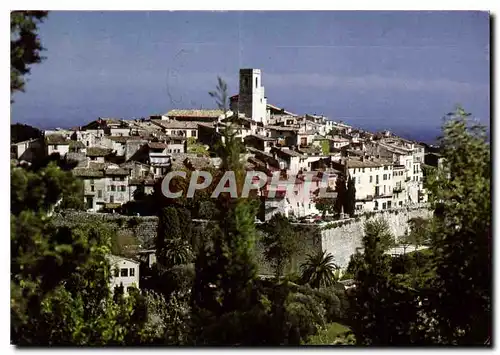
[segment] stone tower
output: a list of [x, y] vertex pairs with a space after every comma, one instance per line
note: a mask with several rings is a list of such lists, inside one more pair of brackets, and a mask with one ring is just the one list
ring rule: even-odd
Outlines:
[[253, 119], [254, 121], [261, 122], [265, 125], [267, 124], [267, 100], [265, 97], [265, 92], [261, 82], [261, 73], [260, 69], [240, 69], [240, 83], [238, 101], [238, 108], [240, 113], [244, 113], [246, 117]]

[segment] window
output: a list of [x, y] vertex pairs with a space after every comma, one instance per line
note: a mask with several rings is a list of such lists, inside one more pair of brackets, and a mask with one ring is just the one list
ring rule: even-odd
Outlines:
[[390, 209], [391, 207], [391, 201], [388, 201], [387, 204], [387, 208]]
[[386, 203], [384, 203], [386, 202], [382, 203], [382, 209], [386, 209]]
[[58, 145], [54, 145], [54, 150], [58, 151], [56, 150], [58, 150]]
[[111, 191], [114, 191], [112, 192], [116, 191], [116, 186], [115, 185], [111, 185]]
[[121, 181], [125, 181], [125, 177], [121, 177], [120, 180]]
[[386, 166], [384, 166], [384, 170], [388, 170], [388, 167]]
[[403, 203], [402, 201], [399, 201], [399, 206], [401, 207]]
[[102, 193], [103, 191], [102, 190], [98, 190], [98, 198], [102, 198]]
[[373, 176], [370, 176], [369, 181], [371, 184], [373, 180]]
[[258, 88], [258, 79], [256, 76], [255, 81], [255, 87]]
[[114, 203], [114, 196], [111, 195], [109, 199], [110, 204], [111, 203]]
[[87, 141], [86, 144], [87, 148], [89, 145], [89, 141]]
[[124, 192], [126, 191], [126, 186], [124, 185], [122, 186], [121, 187], [121, 191]]
[[196, 130], [192, 130], [191, 133], [191, 135], [192, 137], [196, 137], [197, 135], [197, 131]]
[[380, 176], [376, 175], [376, 184], [379, 184], [379, 177]]
[[135, 269], [134, 268], [130, 268], [129, 270], [130, 274], [130, 276], [135, 276]]
[[366, 172], [365, 171], [365, 168], [362, 168], [362, 173]]
[[123, 277], [128, 277], [128, 269], [126, 268], [122, 268], [120, 271], [120, 276]]
[[94, 185], [91, 185], [91, 191], [94, 192], [95, 188], [94, 189]]
[[383, 180], [387, 180], [387, 174], [383, 174]]

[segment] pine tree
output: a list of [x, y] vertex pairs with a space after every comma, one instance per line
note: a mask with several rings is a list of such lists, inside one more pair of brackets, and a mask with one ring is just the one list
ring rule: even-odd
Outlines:
[[38, 26], [46, 19], [48, 11], [11, 11], [11, 97], [14, 92], [19, 91], [23, 92], [25, 88], [25, 76], [30, 74], [32, 64], [40, 63], [44, 58], [39, 54], [44, 49], [41, 45], [38, 33]]

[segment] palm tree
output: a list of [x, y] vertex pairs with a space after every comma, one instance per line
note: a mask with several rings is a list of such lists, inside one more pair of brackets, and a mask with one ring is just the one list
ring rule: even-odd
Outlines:
[[315, 254], [308, 256], [306, 262], [301, 265], [302, 273], [302, 281], [309, 284], [312, 287], [317, 289], [321, 287], [327, 287], [333, 285], [336, 280], [335, 273], [339, 268], [333, 261], [334, 259], [333, 255], [324, 251], [320, 251]]
[[172, 267], [176, 265], [186, 264], [192, 261], [192, 254], [190, 246], [188, 242], [179, 238], [175, 238], [166, 240], [165, 253], [164, 257], [165, 263], [167, 267]]

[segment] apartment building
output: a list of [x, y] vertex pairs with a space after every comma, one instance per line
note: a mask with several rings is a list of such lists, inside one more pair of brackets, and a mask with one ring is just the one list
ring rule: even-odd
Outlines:
[[73, 174], [83, 180], [84, 196], [84, 200], [87, 211], [113, 210], [118, 208], [123, 204], [133, 199], [133, 197], [129, 186], [130, 170], [122, 168], [115, 164], [94, 162], [90, 161], [86, 167], [80, 167], [73, 169]]
[[343, 158], [338, 162], [332, 161], [332, 166], [336, 169], [345, 172], [346, 176], [354, 179], [356, 194], [356, 201], [355, 208], [359, 211], [373, 211], [387, 209], [393, 206], [392, 198], [393, 194], [393, 164], [391, 161], [373, 157], [362, 156], [358, 157], [351, 157]]

